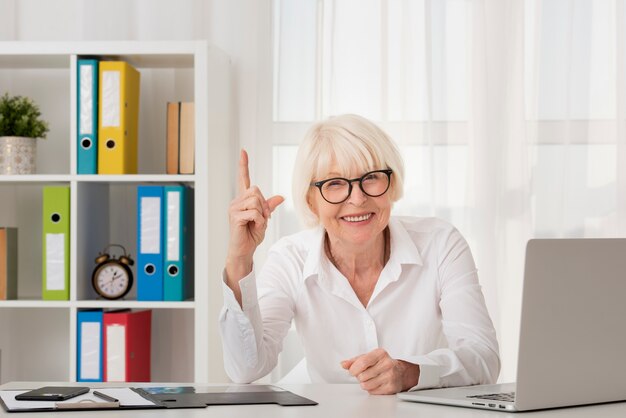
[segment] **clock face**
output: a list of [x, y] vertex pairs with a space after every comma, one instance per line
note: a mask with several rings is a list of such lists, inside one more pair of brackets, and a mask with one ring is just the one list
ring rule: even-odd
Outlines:
[[115, 299], [124, 296], [128, 291], [132, 283], [129, 274], [120, 264], [114, 263], [106, 263], [100, 267], [98, 269], [95, 273], [94, 284], [99, 294], [104, 297], [110, 299]]

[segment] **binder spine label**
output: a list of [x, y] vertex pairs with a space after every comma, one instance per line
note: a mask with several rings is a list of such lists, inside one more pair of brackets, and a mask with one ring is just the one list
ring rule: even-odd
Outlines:
[[94, 110], [93, 86], [94, 80], [93, 67], [89, 65], [80, 65], [80, 126], [79, 133], [84, 135], [87, 134], [93, 134], [94, 130], [93, 118]]
[[46, 259], [46, 290], [65, 290], [65, 234], [56, 234], [48, 233], [46, 236], [46, 246], [47, 250]]
[[106, 374], [108, 382], [124, 382], [126, 379], [125, 370], [126, 372], [126, 347], [125, 326], [116, 324], [106, 326], [107, 340], [107, 355], [106, 362], [107, 374]]
[[180, 261], [180, 235], [181, 237], [180, 224], [181, 215], [180, 208], [180, 192], [169, 191], [171, 192], [167, 192], [167, 237], [167, 261]]
[[83, 322], [81, 325], [81, 343], [80, 352], [82, 353], [82, 357], [80, 365], [80, 380], [96, 380], [100, 379], [100, 374], [101, 366], [100, 362], [101, 334], [101, 324], [97, 322]]
[[157, 197], [143, 197], [141, 200], [141, 214], [140, 218], [141, 226], [140, 248], [141, 254], [159, 254], [161, 250], [160, 236], [161, 234], [161, 198]]
[[102, 100], [102, 127], [120, 127], [120, 91], [121, 87], [120, 82], [120, 71], [103, 71], [103, 82], [102, 91], [103, 95]]

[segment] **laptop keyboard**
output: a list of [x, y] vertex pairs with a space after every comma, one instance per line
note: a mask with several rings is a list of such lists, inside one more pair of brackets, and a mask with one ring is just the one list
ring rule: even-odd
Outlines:
[[500, 401], [509, 402], [515, 402], [515, 392], [508, 392], [506, 393], [502, 393], [486, 394], [467, 396], [469, 398]]

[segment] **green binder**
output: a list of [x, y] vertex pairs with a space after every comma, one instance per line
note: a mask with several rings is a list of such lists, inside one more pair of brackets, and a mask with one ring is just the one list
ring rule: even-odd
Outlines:
[[43, 258], [42, 296], [44, 300], [69, 300], [69, 289], [70, 219], [70, 187], [47, 186], [43, 188], [43, 234], [42, 238]]

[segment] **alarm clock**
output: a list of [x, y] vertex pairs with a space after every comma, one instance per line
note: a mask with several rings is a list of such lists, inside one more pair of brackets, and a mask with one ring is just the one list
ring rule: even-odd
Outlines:
[[[131, 289], [133, 282], [133, 274], [130, 267], [135, 263], [122, 245], [115, 244], [111, 244], [106, 247], [95, 260], [96, 266], [92, 275], [92, 285], [97, 294], [106, 299], [112, 300], [124, 297]], [[118, 258], [112, 257], [105, 251], [112, 247], [120, 247], [124, 254]]]

